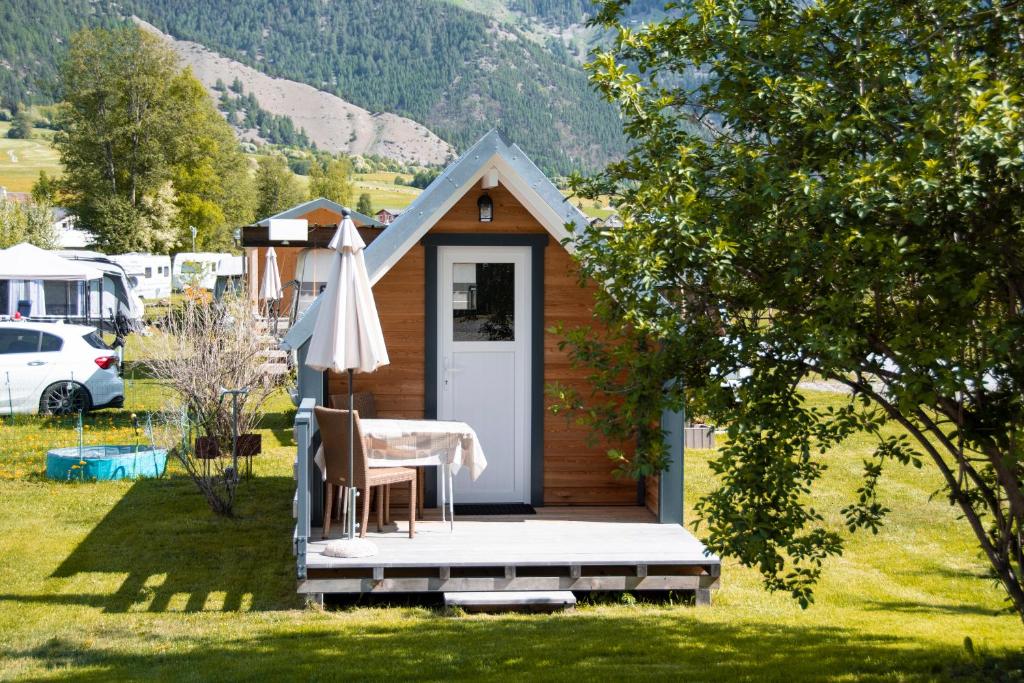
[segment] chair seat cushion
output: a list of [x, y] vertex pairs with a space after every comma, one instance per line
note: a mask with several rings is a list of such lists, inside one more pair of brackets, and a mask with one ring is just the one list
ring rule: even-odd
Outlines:
[[415, 468], [394, 467], [388, 468], [378, 468], [375, 467], [368, 470], [367, 481], [368, 486], [374, 486], [407, 481], [411, 481], [416, 479], [416, 472]]

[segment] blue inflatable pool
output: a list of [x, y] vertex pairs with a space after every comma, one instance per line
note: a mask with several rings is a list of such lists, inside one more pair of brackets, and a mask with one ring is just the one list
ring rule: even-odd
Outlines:
[[[148, 446], [105, 445], [84, 447], [80, 452], [78, 447], [61, 448], [50, 450], [47, 454], [46, 477], [61, 480], [107, 480], [130, 479], [145, 477], [160, 477], [166, 468], [167, 451], [163, 449], [153, 449]], [[76, 468], [83, 460], [85, 464]]]

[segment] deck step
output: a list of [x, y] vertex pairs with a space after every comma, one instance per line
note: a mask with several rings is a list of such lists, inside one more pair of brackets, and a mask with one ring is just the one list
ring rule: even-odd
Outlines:
[[576, 599], [572, 591], [488, 591], [444, 592], [445, 607], [458, 607], [469, 612], [497, 612], [516, 611], [549, 612], [575, 608]]

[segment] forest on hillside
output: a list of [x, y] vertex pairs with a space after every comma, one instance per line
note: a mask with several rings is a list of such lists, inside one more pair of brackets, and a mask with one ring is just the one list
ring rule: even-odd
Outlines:
[[616, 113], [593, 92], [582, 69], [565, 54], [545, 48], [485, 16], [438, 0], [351, 0], [341, 3], [324, 3], [313, 0], [215, 0], [187, 5], [173, 0], [126, 0], [117, 4], [106, 0], [9, 0], [0, 13], [9, 28], [0, 37], [0, 57], [12, 67], [0, 70], [0, 95], [7, 101], [49, 102], [61, 97], [56, 88], [55, 65], [70, 32], [83, 25], [111, 24], [133, 13], [176, 37], [191, 40], [273, 75], [307, 83], [373, 111], [389, 111], [419, 121], [463, 151], [491, 127], [503, 129], [547, 172], [561, 174], [576, 169], [591, 170], [622, 154], [626, 145]]
[[[563, 26], [584, 22], [594, 11], [594, 0], [508, 0], [509, 8], [528, 16], [537, 18], [559, 26]], [[662, 9], [667, 0], [633, 0], [624, 9], [624, 16], [628, 18], [647, 15]]]

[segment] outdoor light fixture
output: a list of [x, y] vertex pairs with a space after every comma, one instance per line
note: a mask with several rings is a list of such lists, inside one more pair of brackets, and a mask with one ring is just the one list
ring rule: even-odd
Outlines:
[[233, 235], [236, 246], [241, 246], [242, 232], [242, 228], [234, 228]]
[[493, 219], [493, 202], [487, 194], [483, 194], [478, 200], [479, 216], [479, 222], [491, 222]]

